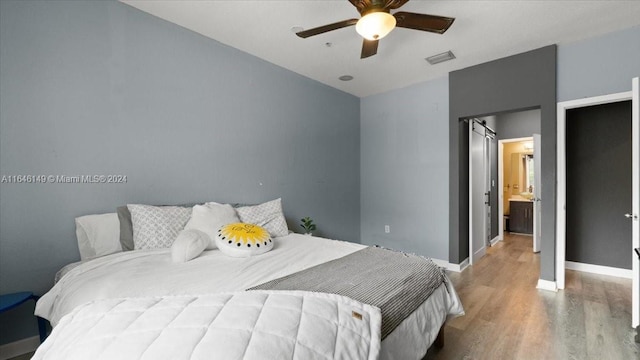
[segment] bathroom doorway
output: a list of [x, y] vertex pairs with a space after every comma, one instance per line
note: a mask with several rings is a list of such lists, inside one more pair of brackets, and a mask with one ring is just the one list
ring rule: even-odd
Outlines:
[[540, 239], [540, 195], [540, 164], [539, 145], [540, 141], [538, 133], [530, 137], [503, 139], [498, 141], [498, 188], [500, 192], [498, 202], [498, 218], [502, 220], [499, 224], [498, 236], [495, 242], [502, 240], [505, 232], [531, 236], [533, 242], [532, 247], [534, 252], [540, 252]]

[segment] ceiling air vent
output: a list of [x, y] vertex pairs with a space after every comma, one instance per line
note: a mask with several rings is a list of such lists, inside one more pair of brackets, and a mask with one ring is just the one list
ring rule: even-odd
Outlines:
[[456, 58], [454, 54], [450, 51], [446, 51], [448, 52], [441, 53], [427, 58], [425, 59], [432, 65], [434, 65], [442, 62], [451, 60]]

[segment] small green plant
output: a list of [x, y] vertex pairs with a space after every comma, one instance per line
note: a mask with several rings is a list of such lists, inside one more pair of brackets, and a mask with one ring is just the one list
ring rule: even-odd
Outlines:
[[312, 231], [316, 230], [316, 226], [311, 218], [307, 216], [301, 219], [301, 226], [305, 231], [305, 233], [309, 233], [309, 235]]

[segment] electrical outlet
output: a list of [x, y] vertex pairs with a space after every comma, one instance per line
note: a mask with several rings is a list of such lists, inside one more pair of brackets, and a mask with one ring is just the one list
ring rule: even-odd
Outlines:
[[385, 225], [384, 230], [385, 228], [385, 233], [390, 233], [390, 227], [389, 225]]

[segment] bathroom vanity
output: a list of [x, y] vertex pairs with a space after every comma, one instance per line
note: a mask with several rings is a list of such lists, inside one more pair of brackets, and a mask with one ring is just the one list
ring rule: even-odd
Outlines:
[[510, 204], [509, 227], [509, 231], [512, 232], [526, 234], [533, 234], [533, 201], [526, 199], [509, 199]]

